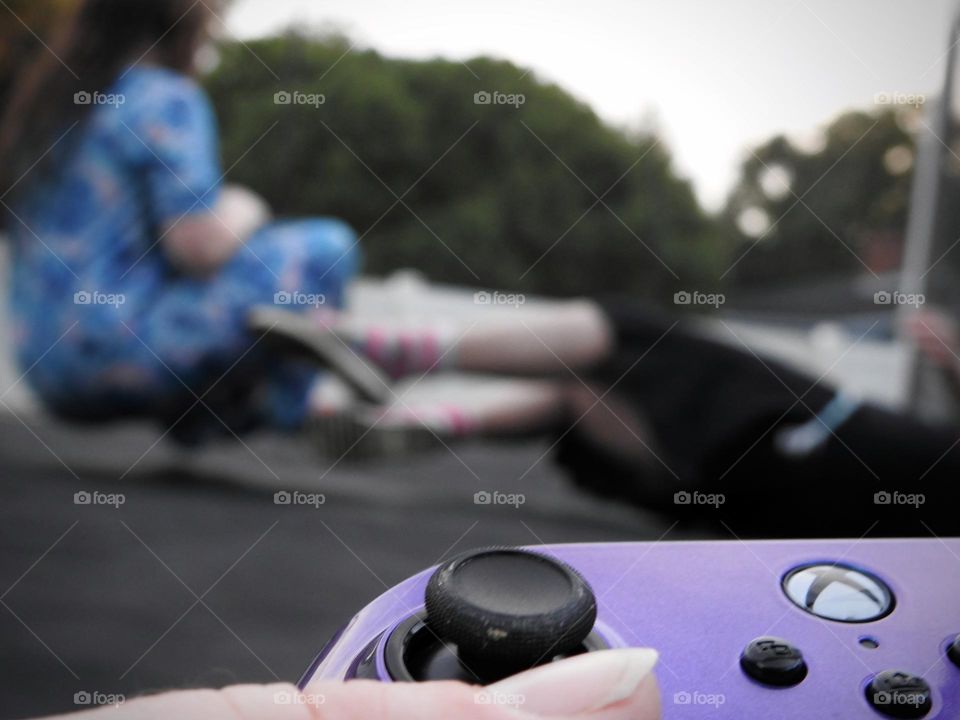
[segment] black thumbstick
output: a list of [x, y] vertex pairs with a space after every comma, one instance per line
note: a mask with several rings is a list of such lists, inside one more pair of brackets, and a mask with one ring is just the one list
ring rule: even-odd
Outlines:
[[550, 661], [555, 657], [577, 651], [590, 633], [596, 618], [596, 599], [590, 587], [578, 573], [561, 561], [529, 551], [505, 548], [489, 548], [464, 554], [442, 565], [435, 571], [426, 588], [427, 623], [443, 640], [456, 644], [461, 662], [474, 672], [504, 676]]

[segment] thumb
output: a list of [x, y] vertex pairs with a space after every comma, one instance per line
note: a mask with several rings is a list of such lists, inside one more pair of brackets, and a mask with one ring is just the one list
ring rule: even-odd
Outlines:
[[590, 653], [537, 668], [482, 688], [455, 682], [387, 683], [374, 681], [314, 682], [302, 692], [290, 684], [234, 686], [219, 691], [205, 690], [174, 692], [130, 701], [119, 706], [64, 717], [60, 720], [228, 720], [444, 720], [455, 718], [466, 720], [532, 720], [536, 718], [598, 720], [657, 720], [660, 716], [659, 692], [652, 671], [658, 656], [650, 649], [620, 649]]
[[506, 679], [482, 689], [495, 702], [499, 699], [518, 700], [516, 707], [525, 714], [541, 717], [602, 718], [606, 720], [656, 720], [660, 715], [659, 691], [652, 671], [658, 660], [658, 652], [642, 648], [610, 650], [589, 653], [546, 665]]
[[579, 718], [595, 720], [656, 720], [660, 715], [659, 691], [652, 671], [659, 655], [651, 649], [619, 649], [589, 653], [533, 669], [485, 687], [471, 686], [454, 682], [404, 683], [383, 683], [372, 681], [353, 681], [345, 683], [315, 682], [305, 689], [304, 697], [324, 698], [316, 717], [326, 720], [373, 720], [380, 717], [395, 720], [446, 720], [452, 717], [468, 720], [529, 720], [533, 718]]

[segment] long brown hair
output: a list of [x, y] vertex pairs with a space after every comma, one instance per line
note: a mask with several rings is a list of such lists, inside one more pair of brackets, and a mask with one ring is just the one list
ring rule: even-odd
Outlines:
[[149, 53], [152, 61], [181, 72], [193, 73], [195, 55], [207, 35], [213, 0], [78, 0], [63, 27], [49, 47], [39, 47], [37, 59], [28, 65], [15, 84], [0, 124], [0, 198], [16, 186], [15, 193], [30, 184], [22, 177], [42, 177], [52, 157], [60, 157], [69, 147], [69, 137], [64, 137], [54, 153], [49, 150], [73, 124], [84, 120], [91, 106], [74, 101], [77, 93], [104, 92], [114, 83], [124, 68]]

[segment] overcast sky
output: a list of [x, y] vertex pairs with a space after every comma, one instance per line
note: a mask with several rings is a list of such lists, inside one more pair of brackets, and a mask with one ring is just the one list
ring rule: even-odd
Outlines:
[[330, 24], [346, 32], [361, 47], [372, 47], [390, 56], [420, 58], [438, 55], [461, 60], [482, 54], [507, 58], [568, 89], [614, 125], [647, 127], [652, 121], [670, 144], [679, 173], [691, 178], [703, 203], [717, 208], [733, 182], [745, 149], [780, 131], [810, 140], [816, 128], [842, 110], [853, 107], [871, 108], [878, 93], [935, 94], [944, 74], [949, 19], [959, 0], [484, 0], [236, 0], [228, 20], [231, 32], [242, 38], [256, 37], [293, 24]]

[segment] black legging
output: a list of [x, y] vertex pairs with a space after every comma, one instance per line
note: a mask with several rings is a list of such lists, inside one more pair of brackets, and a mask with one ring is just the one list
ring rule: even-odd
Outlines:
[[[780, 430], [812, 420], [835, 395], [835, 389], [769, 359], [760, 360], [745, 349], [713, 341], [677, 322], [636, 305], [616, 302], [603, 304], [617, 331], [617, 352], [589, 377], [601, 392], [616, 384], [610, 396], [630, 405], [653, 428], [650, 446], [662, 461], [625, 461], [574, 429], [559, 443], [559, 459], [583, 487], [720, 527], [744, 536], [827, 536], [960, 534], [960, 428], [928, 425], [912, 418], [871, 405], [863, 405], [814, 451], [800, 458], [789, 458], [773, 441]], [[723, 493], [726, 501], [719, 507], [674, 504], [675, 492]], [[877, 504], [875, 495], [890, 492], [891, 504]], [[903, 504], [922, 493], [922, 506]]]

